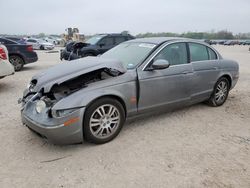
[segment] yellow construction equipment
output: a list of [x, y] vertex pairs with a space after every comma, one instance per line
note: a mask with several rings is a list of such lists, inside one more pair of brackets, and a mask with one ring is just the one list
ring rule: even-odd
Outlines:
[[85, 37], [84, 34], [80, 34], [79, 31], [79, 29], [77, 28], [68, 28], [64, 31], [66, 31], [66, 33], [62, 34], [63, 41], [62, 39], [61, 45], [64, 46], [70, 41], [83, 42], [85, 41]]

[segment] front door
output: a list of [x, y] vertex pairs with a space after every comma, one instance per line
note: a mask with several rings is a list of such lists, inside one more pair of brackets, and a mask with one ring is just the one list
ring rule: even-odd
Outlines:
[[98, 44], [97, 43], [99, 53], [102, 54], [109, 50], [110, 49], [114, 47], [114, 38], [108, 36], [104, 38], [99, 41]]
[[149, 66], [158, 59], [162, 59], [166, 60], [170, 63], [170, 67], [162, 70], [152, 70], [138, 69], [139, 87], [140, 87], [138, 107], [138, 111], [141, 112], [149, 110], [149, 111], [156, 107], [168, 107], [182, 105], [188, 103], [190, 99], [190, 89], [191, 85], [190, 81], [192, 80], [193, 72], [191, 64], [188, 63], [187, 47], [186, 43], [174, 43], [168, 45], [159, 52], [148, 65]]

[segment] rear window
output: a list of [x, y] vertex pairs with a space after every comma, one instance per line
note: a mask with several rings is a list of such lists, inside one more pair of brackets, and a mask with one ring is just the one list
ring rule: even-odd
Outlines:
[[2, 38], [0, 38], [0, 43], [7, 45], [6, 44], [8, 45], [9, 44], [18, 44], [16, 42], [8, 39]]
[[207, 47], [209, 55], [209, 59], [212, 60], [218, 59], [216, 54], [212, 49]]
[[209, 56], [207, 48], [205, 45], [194, 43], [189, 43], [190, 54], [191, 62], [200, 61], [209, 60]]

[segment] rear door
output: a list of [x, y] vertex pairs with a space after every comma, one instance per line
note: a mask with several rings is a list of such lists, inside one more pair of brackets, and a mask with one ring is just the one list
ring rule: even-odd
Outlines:
[[157, 70], [147, 71], [143, 68], [142, 70], [138, 69], [139, 85], [140, 90], [138, 108], [139, 112], [150, 110], [155, 107], [175, 107], [181, 105], [187, 104], [190, 99], [190, 95], [189, 90], [191, 86], [191, 82], [193, 74], [192, 66], [188, 62], [188, 58], [187, 47], [186, 43], [181, 42], [177, 43], [170, 44], [163, 48], [151, 61], [148, 66], [158, 59], [162, 59], [166, 60], [170, 63], [170, 67], [166, 69], [161, 70]]
[[220, 71], [219, 68], [218, 56], [214, 50], [207, 46], [202, 44], [191, 42], [189, 43], [188, 43], [190, 54], [190, 61], [194, 71], [193, 82], [192, 80], [193, 86], [191, 91], [190, 89], [191, 95], [191, 97], [193, 101], [201, 101], [208, 98], [210, 96], [217, 79]]

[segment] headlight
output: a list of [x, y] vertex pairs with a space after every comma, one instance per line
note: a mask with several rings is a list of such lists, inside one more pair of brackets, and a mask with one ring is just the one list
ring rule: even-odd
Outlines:
[[37, 113], [41, 113], [46, 107], [46, 103], [44, 101], [40, 100], [36, 102], [36, 107], [35, 108], [37, 112]]
[[53, 117], [60, 118], [58, 117], [63, 117], [74, 112], [75, 111], [79, 109], [80, 108], [75, 108], [71, 109], [59, 110], [52, 110], [51, 112]]

